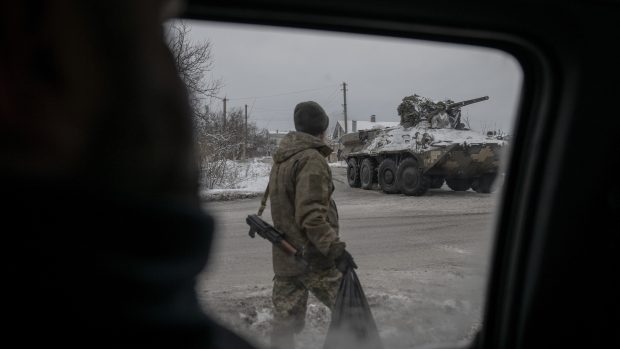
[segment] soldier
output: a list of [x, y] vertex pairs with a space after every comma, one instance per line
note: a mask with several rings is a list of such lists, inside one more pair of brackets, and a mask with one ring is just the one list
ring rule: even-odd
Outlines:
[[338, 234], [338, 215], [336, 205], [332, 198], [333, 186], [331, 171], [325, 159], [333, 150], [324, 143], [325, 133], [330, 120], [320, 105], [312, 101], [299, 103], [295, 108], [294, 113], [295, 130], [284, 137], [273, 157], [274, 163], [271, 171], [268, 191], [271, 201], [271, 212], [275, 228], [285, 233], [292, 242], [304, 248], [304, 256], [309, 265], [305, 268], [277, 248], [273, 248], [273, 266], [275, 274], [272, 297], [274, 308], [274, 320], [271, 341], [275, 348], [287, 349], [294, 347], [294, 334], [299, 332], [304, 328], [309, 291], [331, 310], [334, 306], [337, 292], [342, 276], [336, 265], [344, 255], [345, 243], [340, 240]]

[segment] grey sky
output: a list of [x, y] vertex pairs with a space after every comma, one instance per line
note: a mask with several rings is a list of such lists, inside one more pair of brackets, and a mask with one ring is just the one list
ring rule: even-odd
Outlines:
[[[448, 98], [455, 100], [468, 99], [488, 95], [490, 100], [463, 108], [463, 116], [469, 116], [471, 128], [500, 129], [511, 132], [522, 80], [522, 72], [516, 60], [504, 52], [476, 47], [362, 35], [197, 21], [188, 21], [192, 40], [210, 40], [213, 46], [214, 67], [211, 78], [221, 78], [225, 84], [219, 95], [229, 97], [228, 108], [243, 108], [247, 103], [250, 119], [260, 127], [283, 130], [293, 130], [292, 112], [299, 101], [313, 100], [321, 104], [330, 116], [330, 129], [335, 124], [335, 120], [343, 118], [342, 81], [347, 83], [347, 103], [349, 120], [369, 120], [370, 115], [375, 114], [378, 121], [399, 121], [396, 109], [403, 97], [416, 93], [436, 100]], [[223, 103], [215, 98], [211, 103], [211, 109], [221, 110]]]

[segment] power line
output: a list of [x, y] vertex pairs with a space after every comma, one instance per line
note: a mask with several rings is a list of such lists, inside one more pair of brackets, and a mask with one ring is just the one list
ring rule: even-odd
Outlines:
[[333, 104], [338, 102], [338, 96], [339, 98], [338, 92], [339, 94], [340, 90], [339, 88], [336, 88], [336, 90], [332, 92], [332, 94], [325, 100], [329, 100], [323, 104], [322, 105], [323, 108], [326, 109], [332, 106]]
[[254, 99], [252, 103], [252, 105], [250, 110], [250, 114], [251, 116], [253, 109], [254, 111], [255, 102], [256, 104], [256, 99]]
[[[226, 98], [226, 101], [253, 99], [252, 104], [249, 111], [247, 111], [248, 116], [258, 114], [257, 117], [251, 117], [254, 122], [258, 121], [262, 123], [266, 121], [266, 125], [263, 126], [264, 129], [268, 129], [270, 124], [274, 121], [283, 122], [289, 122], [286, 120], [282, 120], [280, 117], [289, 116], [292, 111], [287, 108], [262, 108], [256, 106], [257, 99], [275, 97], [323, 90], [330, 88], [336, 87], [335, 90], [327, 91], [325, 100], [329, 101], [323, 105], [326, 107], [330, 106], [334, 103], [340, 90], [340, 84], [333, 84], [318, 88], [293, 91], [278, 94], [261, 96], [237, 98]], [[267, 114], [271, 116], [260, 117], [261, 114]], [[225, 98], [215, 97], [222, 100]], [[321, 95], [325, 95], [322, 92]]]
[[258, 96], [251, 97], [231, 98], [227, 100], [235, 100], [256, 99], [269, 98], [295, 94], [316, 91], [325, 89], [330, 87], [337, 86], [332, 84], [333, 85], [330, 85], [318, 88], [308, 89], [303, 90], [293, 91], [282, 93], [272, 95]]
[[253, 99], [252, 104], [250, 108], [249, 114], [252, 114], [252, 111], [275, 112], [287, 112], [290, 110], [288, 108], [284, 109], [278, 108], [268, 108], [256, 107], [257, 99], [288, 95], [316, 91], [323, 90], [327, 88], [337, 86], [336, 90], [328, 91], [327, 98], [317, 97], [319, 101], [323, 100], [328, 100], [328, 103], [322, 102], [322, 106], [331, 105], [335, 100], [339, 91], [339, 85], [329, 85], [322, 88], [309, 89], [289, 92], [285, 93], [277, 94], [266, 96], [247, 97], [239, 98], [225, 98], [215, 97], [215, 98], [228, 101], [235, 100], [240, 100]]
[[288, 112], [292, 113], [292, 112], [291, 108], [256, 108], [256, 111], [271, 112]]

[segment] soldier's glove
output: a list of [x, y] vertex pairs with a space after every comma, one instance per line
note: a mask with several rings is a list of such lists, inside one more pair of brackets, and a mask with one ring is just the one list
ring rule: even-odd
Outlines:
[[333, 241], [330, 245], [328, 252], [327, 257], [331, 262], [332, 260], [337, 267], [338, 267], [338, 263], [343, 254], [344, 254], [346, 245], [344, 242], [337, 240], [338, 241]]
[[342, 254], [334, 260], [336, 266], [343, 274], [350, 268], [357, 269], [358, 267], [354, 261], [352, 256], [351, 255], [348, 251], [344, 250]]
[[343, 241], [336, 240], [331, 243], [327, 254], [327, 258], [332, 261], [335, 261], [336, 258], [340, 257], [345, 250], [346, 245]]

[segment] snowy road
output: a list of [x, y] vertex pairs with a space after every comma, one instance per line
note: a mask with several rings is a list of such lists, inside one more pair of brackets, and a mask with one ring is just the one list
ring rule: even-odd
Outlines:
[[[490, 248], [492, 241], [491, 229], [497, 204], [497, 194], [479, 194], [472, 191], [454, 192], [446, 188], [431, 191], [424, 197], [408, 197], [401, 195], [387, 195], [377, 190], [367, 191], [347, 187], [344, 168], [333, 168], [336, 187], [335, 198], [340, 214], [341, 236], [359, 265], [358, 274], [368, 297], [386, 348], [408, 348], [420, 345], [456, 341], [469, 338], [479, 322]], [[217, 236], [208, 267], [198, 284], [198, 294], [207, 310], [255, 343], [264, 346], [267, 342], [271, 316], [270, 294], [272, 276], [270, 246], [266, 240], [248, 238], [245, 217], [258, 209], [260, 198], [223, 202], [213, 202], [206, 205], [207, 210], [217, 218]], [[306, 327], [299, 340], [301, 348], [320, 348], [329, 318], [328, 310], [312, 298]], [[270, 212], [266, 209], [264, 217], [270, 217]]]

